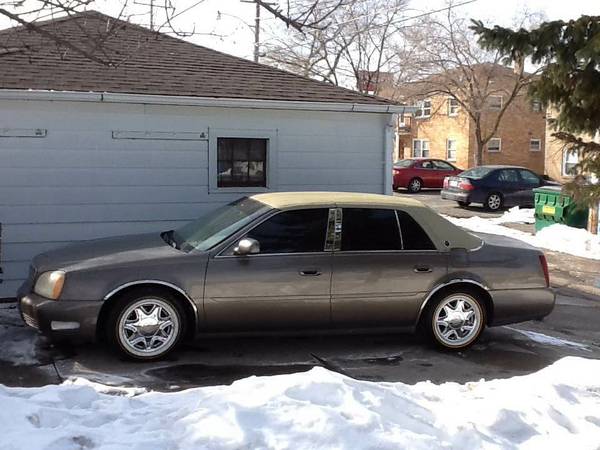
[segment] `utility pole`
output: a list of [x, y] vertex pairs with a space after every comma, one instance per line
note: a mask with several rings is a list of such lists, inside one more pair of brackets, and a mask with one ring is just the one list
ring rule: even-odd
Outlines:
[[256, 8], [255, 24], [255, 28], [254, 33], [255, 31], [254, 54], [254, 62], [258, 63], [260, 54], [259, 55], [260, 49], [260, 10], [261, 10], [259, 2], [255, 0]]

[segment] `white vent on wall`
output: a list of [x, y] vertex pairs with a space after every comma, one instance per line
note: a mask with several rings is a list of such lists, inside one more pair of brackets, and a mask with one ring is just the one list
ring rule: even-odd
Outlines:
[[41, 138], [46, 137], [47, 133], [47, 129], [35, 128], [0, 128], [0, 137], [20, 137], [37, 138]]
[[112, 133], [112, 139], [137, 139], [160, 140], [208, 140], [208, 131], [188, 132], [176, 132], [154, 131], [132, 131], [114, 130]]

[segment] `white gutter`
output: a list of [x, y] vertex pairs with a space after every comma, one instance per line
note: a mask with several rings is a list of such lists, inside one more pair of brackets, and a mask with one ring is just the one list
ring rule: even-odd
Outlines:
[[158, 105], [190, 106], [261, 109], [320, 111], [380, 113], [413, 113], [417, 108], [408, 106], [383, 104], [379, 105], [356, 103], [270, 100], [200, 97], [115, 93], [103, 93], [70, 91], [24, 90], [9, 89], [0, 91], [0, 100], [33, 100], [120, 103]]
[[384, 132], [384, 178], [384, 194], [389, 195], [393, 195], [393, 161], [394, 139], [397, 121], [397, 114], [391, 114], [388, 119]]

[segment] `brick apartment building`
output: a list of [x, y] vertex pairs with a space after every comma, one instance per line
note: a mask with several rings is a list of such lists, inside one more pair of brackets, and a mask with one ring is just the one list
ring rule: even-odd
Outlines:
[[[419, 111], [413, 116], [399, 117], [397, 133], [396, 159], [420, 157], [430, 157], [444, 159], [454, 162], [460, 168], [473, 167], [476, 150], [474, 123], [460, 105], [458, 101], [447, 95], [430, 95], [416, 100], [415, 91], [411, 92], [410, 84], [394, 90], [389, 89], [381, 90], [379, 95], [398, 98], [398, 89], [407, 102], [420, 107]], [[508, 107], [493, 138], [489, 141], [484, 150], [482, 164], [509, 164], [527, 167], [540, 174], [544, 174], [545, 156], [546, 125], [545, 114], [540, 103], [531, 100], [524, 91]], [[495, 64], [491, 73], [495, 74], [490, 82], [493, 88], [494, 95], [489, 96], [483, 110], [484, 135], [493, 127], [494, 120], [509, 94], [511, 78], [515, 76], [512, 69]]]

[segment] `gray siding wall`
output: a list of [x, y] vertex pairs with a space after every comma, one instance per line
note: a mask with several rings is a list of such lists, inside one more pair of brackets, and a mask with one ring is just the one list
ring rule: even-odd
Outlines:
[[[243, 135], [265, 130], [275, 139], [270, 145], [273, 158], [271, 191], [330, 190], [384, 193], [384, 137], [387, 115], [379, 114], [260, 110], [74, 102], [24, 101], [0, 100], [0, 129], [46, 129], [46, 137], [0, 137], [0, 220], [2, 224], [1, 265], [3, 271], [0, 298], [13, 296], [26, 274], [30, 259], [38, 253], [75, 241], [109, 236], [171, 229], [217, 206], [242, 196], [243, 192], [214, 192], [209, 187], [209, 178], [216, 169], [209, 166], [209, 146], [213, 146], [213, 137], [224, 130]], [[119, 130], [153, 132], [206, 132], [210, 139], [192, 140], [180, 139], [115, 139], [112, 132]]]

